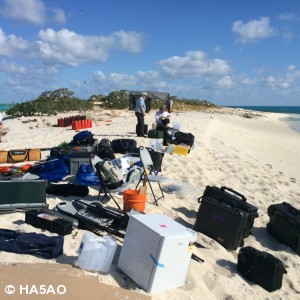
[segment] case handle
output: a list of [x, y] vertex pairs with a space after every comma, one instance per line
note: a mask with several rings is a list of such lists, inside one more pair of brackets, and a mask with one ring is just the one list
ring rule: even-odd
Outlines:
[[240, 197], [242, 201], [246, 202], [247, 200], [245, 196], [230, 188], [223, 186], [222, 185], [221, 190], [225, 191], [226, 190], [227, 190], [235, 194]]

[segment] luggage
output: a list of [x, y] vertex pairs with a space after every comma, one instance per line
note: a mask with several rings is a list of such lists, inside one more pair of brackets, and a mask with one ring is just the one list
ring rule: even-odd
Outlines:
[[0, 181], [0, 188], [1, 192], [0, 203], [0, 213], [10, 211], [14, 211], [18, 209], [36, 209], [49, 206], [46, 203], [46, 181], [42, 180], [11, 180], [7, 181]]
[[163, 145], [174, 144], [175, 144], [175, 135], [178, 131], [177, 129], [169, 128], [167, 128], [167, 130], [165, 132]]
[[25, 223], [26, 223], [38, 228], [45, 229], [53, 233], [56, 233], [60, 235], [66, 235], [71, 233], [72, 231], [72, 222], [61, 218], [58, 216], [53, 214], [52, 215], [50, 211], [47, 213], [40, 210], [30, 210], [25, 212]]
[[154, 139], [163, 139], [164, 137], [164, 131], [160, 130], [152, 130], [152, 129], [148, 131], [148, 137]]
[[202, 197], [198, 199], [199, 204], [201, 202], [195, 223], [194, 230], [201, 232], [217, 241], [228, 250], [234, 250], [242, 246], [244, 242], [244, 238], [248, 237], [253, 226], [254, 220], [258, 215], [256, 207], [246, 202], [246, 197], [229, 188], [222, 186], [221, 188], [215, 187], [207, 186]]
[[282, 285], [283, 274], [286, 274], [287, 272], [284, 267], [282, 262], [277, 258], [269, 253], [257, 250], [250, 246], [240, 249], [238, 256], [237, 270], [240, 272], [243, 277], [252, 282], [259, 285], [266, 290], [270, 292], [280, 289]]
[[0, 163], [16, 163], [26, 161], [39, 161], [41, 158], [41, 149], [37, 148], [33, 149], [18, 149], [6, 151], [7, 150], [0, 150]]
[[270, 218], [269, 222], [267, 225], [267, 229], [268, 233], [272, 235], [277, 241], [284, 244], [288, 246], [300, 256], [300, 211], [289, 204], [289, 203], [284, 202], [280, 204], [276, 204], [269, 206], [268, 210], [268, 214]]
[[127, 152], [133, 152], [133, 151], [137, 146], [137, 142], [133, 139], [116, 139], [112, 140], [112, 148], [114, 153], [119, 153], [124, 154]]
[[[144, 126], [144, 135], [147, 135], [148, 133], [148, 126], [146, 123]], [[137, 133], [138, 123], [137, 125], [136, 123], [136, 135]]]
[[180, 144], [184, 144], [190, 146], [192, 148], [194, 144], [194, 135], [190, 133], [185, 133], [180, 131], [176, 131], [174, 135], [174, 144], [178, 145]]
[[95, 141], [95, 140], [92, 133], [90, 131], [86, 130], [82, 131], [73, 136], [73, 138], [70, 144], [71, 145], [94, 145]]

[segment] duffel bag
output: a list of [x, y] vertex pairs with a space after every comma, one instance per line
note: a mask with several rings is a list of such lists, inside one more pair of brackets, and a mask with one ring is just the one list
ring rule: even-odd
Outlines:
[[33, 149], [18, 149], [6, 151], [7, 150], [0, 150], [0, 163], [16, 163], [26, 161], [39, 161], [41, 158], [41, 149], [37, 148]]
[[124, 154], [127, 152], [132, 153], [133, 151], [137, 146], [137, 142], [133, 139], [114, 139], [116, 140], [112, 140], [112, 148], [114, 153], [119, 153]]

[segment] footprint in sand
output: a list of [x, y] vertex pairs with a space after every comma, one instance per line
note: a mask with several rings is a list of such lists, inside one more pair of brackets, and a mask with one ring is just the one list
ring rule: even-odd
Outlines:
[[210, 273], [206, 273], [203, 280], [205, 284], [209, 290], [213, 290], [217, 284], [218, 282], [216, 274]]

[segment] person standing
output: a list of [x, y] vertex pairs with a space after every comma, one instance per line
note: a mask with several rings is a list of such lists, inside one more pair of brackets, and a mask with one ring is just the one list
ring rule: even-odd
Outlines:
[[166, 104], [168, 113], [171, 113], [172, 111], [173, 100], [169, 97], [166, 101]]
[[144, 118], [146, 110], [145, 100], [147, 99], [147, 93], [143, 91], [142, 95], [136, 102], [135, 114], [137, 118], [137, 123], [136, 130], [137, 136], [142, 137], [144, 137], [144, 129], [145, 125], [144, 122]]

